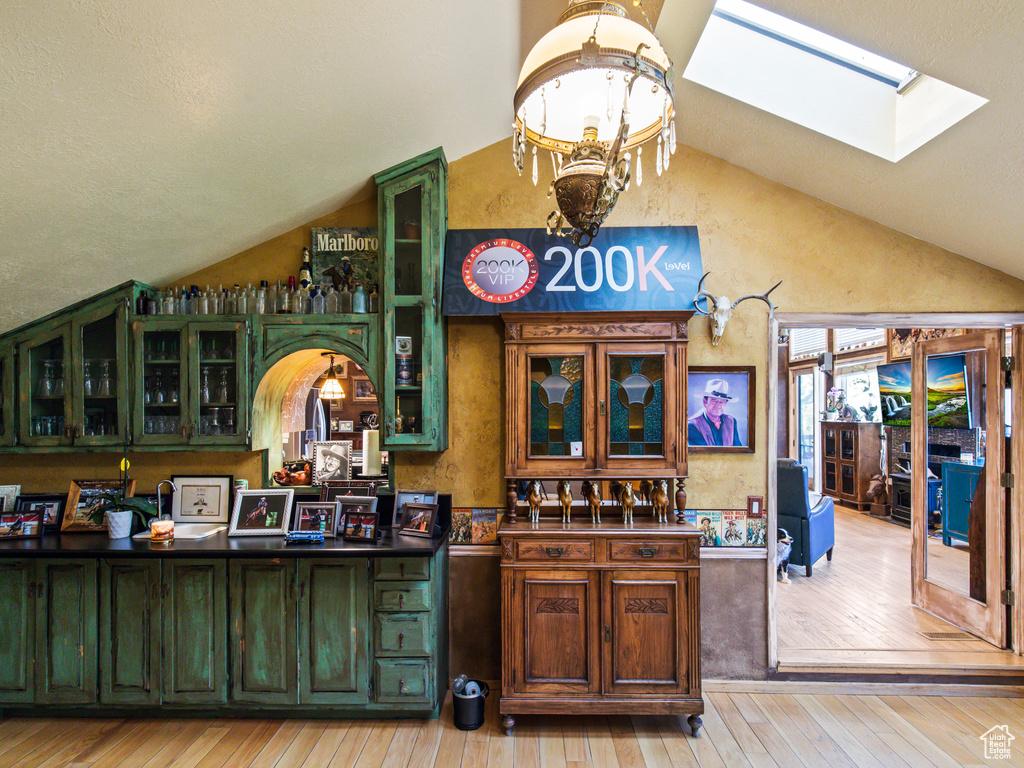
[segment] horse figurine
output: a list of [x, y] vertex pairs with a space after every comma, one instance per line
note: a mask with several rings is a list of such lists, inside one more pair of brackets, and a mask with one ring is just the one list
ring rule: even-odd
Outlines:
[[668, 517], [669, 499], [665, 480], [657, 480], [654, 484], [651, 494], [651, 502], [653, 506], [654, 512], [657, 516], [659, 522], [663, 523], [668, 522]]
[[633, 512], [635, 501], [635, 496], [632, 489], [632, 482], [626, 482], [621, 488], [618, 499], [623, 511], [624, 524], [632, 525]]
[[592, 519], [592, 524], [600, 524], [600, 505], [601, 501], [599, 484], [590, 482], [589, 480], [584, 480], [582, 486], [582, 495], [584, 500], [590, 508]]
[[557, 485], [557, 497], [562, 509], [563, 514], [562, 523], [571, 523], [571, 512], [572, 498], [569, 480], [560, 480]]
[[537, 480], [529, 481], [527, 488], [526, 499], [529, 505], [531, 523], [538, 523], [540, 511], [541, 501], [548, 498], [546, 492], [544, 492], [541, 482]]
[[640, 502], [643, 504], [651, 504], [651, 499], [652, 485], [650, 481], [644, 478], [640, 483], [638, 488]]

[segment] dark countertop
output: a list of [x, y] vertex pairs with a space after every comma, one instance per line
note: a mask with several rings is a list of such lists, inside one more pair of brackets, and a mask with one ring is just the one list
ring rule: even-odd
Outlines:
[[435, 536], [430, 539], [405, 535], [396, 536], [386, 529], [375, 544], [346, 541], [342, 539], [325, 539], [323, 544], [285, 544], [283, 536], [229, 537], [226, 530], [200, 540], [177, 540], [168, 544], [153, 544], [147, 539], [140, 540], [131, 538], [111, 540], [106, 533], [45, 533], [42, 538], [0, 541], [0, 558], [74, 558], [97, 557], [150, 558], [225, 558], [380, 557], [431, 557], [447, 540], [447, 528], [440, 532], [435, 527]]

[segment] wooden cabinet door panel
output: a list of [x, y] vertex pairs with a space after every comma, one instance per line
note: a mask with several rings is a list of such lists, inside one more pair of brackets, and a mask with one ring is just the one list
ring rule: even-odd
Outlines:
[[610, 694], [680, 694], [689, 690], [688, 661], [687, 650], [689, 643], [688, 577], [684, 571], [640, 571], [618, 570], [604, 572], [602, 589], [604, 633], [604, 692]]
[[36, 642], [36, 704], [86, 704], [95, 702], [97, 697], [97, 560], [42, 560], [37, 563]]
[[516, 572], [514, 576], [514, 618], [512, 626], [520, 629], [511, 640], [516, 644], [514, 683], [515, 693], [584, 693], [597, 692], [600, 686], [597, 630], [599, 581], [597, 572], [583, 571], [530, 570]]
[[104, 704], [160, 704], [161, 648], [160, 636], [161, 610], [159, 595], [161, 578], [159, 561], [119, 560], [102, 560], [101, 564], [100, 593], [100, 699]]
[[4, 609], [0, 612], [0, 696], [5, 703], [32, 703], [34, 696], [34, 663], [35, 655], [34, 638], [35, 628], [34, 563], [24, 560], [6, 560], [0, 563], [0, 592], [4, 597]]
[[221, 703], [227, 700], [227, 565], [225, 560], [164, 560], [163, 565], [163, 634], [164, 654], [162, 675], [164, 701], [171, 703]]
[[296, 704], [298, 699], [295, 594], [295, 561], [261, 560], [236, 560], [230, 562], [230, 589], [232, 672], [231, 692], [234, 701], [270, 704]]
[[299, 560], [299, 653], [300, 683], [299, 700], [304, 703], [339, 704], [367, 703], [369, 696], [369, 664], [368, 561], [364, 559], [326, 560]]

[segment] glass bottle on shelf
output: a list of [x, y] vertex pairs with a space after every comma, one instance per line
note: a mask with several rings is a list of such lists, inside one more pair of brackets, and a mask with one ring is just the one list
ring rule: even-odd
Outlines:
[[374, 284], [368, 300], [369, 306], [369, 313], [374, 314], [378, 313], [379, 302], [379, 298], [377, 290], [378, 286]]
[[201, 369], [200, 400], [201, 404], [210, 404], [209, 366], [203, 366]]
[[295, 288], [295, 282], [294, 277], [288, 277], [288, 286], [282, 287], [279, 293], [278, 310], [278, 314], [291, 314], [292, 310], [291, 303], [292, 295]]
[[256, 293], [255, 312], [257, 314], [266, 314], [267, 309], [267, 294], [268, 284], [266, 280], [261, 280], [259, 289]]
[[359, 281], [356, 281], [354, 290], [352, 296], [352, 313], [363, 314], [368, 313], [368, 296], [365, 289]]
[[299, 287], [306, 290], [312, 285], [311, 272], [311, 261], [310, 252], [308, 247], [303, 247], [303, 260], [299, 275]]
[[329, 314], [334, 314], [338, 312], [338, 294], [334, 289], [333, 285], [328, 287], [325, 299], [324, 313]]
[[325, 310], [325, 298], [318, 288], [314, 287], [312, 290], [313, 293], [311, 301], [312, 314], [323, 314]]
[[348, 283], [347, 281], [342, 284], [342, 289], [339, 295], [338, 306], [338, 313], [350, 313], [353, 311], [352, 294], [349, 289]]

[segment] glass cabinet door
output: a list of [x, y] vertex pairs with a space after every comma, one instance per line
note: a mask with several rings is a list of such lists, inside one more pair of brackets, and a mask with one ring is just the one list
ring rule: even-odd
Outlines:
[[525, 445], [527, 463], [539, 469], [543, 467], [595, 467], [594, 445], [591, 438], [593, 421], [591, 394], [594, 387], [593, 356], [588, 349], [567, 345], [550, 345], [531, 348], [526, 355], [526, 374], [528, 378], [528, 396], [522, 398], [527, 408], [526, 418], [529, 440]]
[[13, 347], [0, 348], [0, 446], [11, 446], [15, 444], [14, 405], [14, 363], [15, 357]]
[[855, 457], [855, 447], [856, 433], [853, 428], [839, 429], [841, 459], [848, 461], [852, 461]]
[[73, 320], [70, 373], [72, 380], [73, 439], [76, 445], [116, 445], [124, 442], [128, 411], [127, 310], [124, 304], [118, 307], [106, 307]]
[[22, 443], [31, 446], [62, 446], [71, 444], [70, 430], [73, 418], [71, 412], [71, 381], [65, 374], [65, 365], [70, 359], [70, 325], [66, 325], [38, 335], [19, 345], [19, 379], [21, 406], [19, 418]]
[[188, 430], [190, 441], [195, 444], [243, 444], [248, 438], [247, 380], [248, 350], [247, 324], [243, 322], [192, 322], [189, 333], [189, 419]]
[[837, 455], [837, 443], [836, 428], [825, 427], [824, 432], [824, 456], [831, 458], [835, 458]]
[[188, 386], [187, 371], [187, 324], [180, 320], [147, 320], [132, 323], [135, 348], [135, 369], [138, 373], [134, 399], [133, 435], [135, 444], [164, 445], [180, 445], [186, 442], [188, 422], [186, 412]]
[[379, 383], [385, 447], [442, 451], [447, 446], [445, 404], [447, 393], [447, 380], [444, 365], [444, 325], [440, 312], [441, 268], [443, 257], [446, 210], [443, 191], [443, 158], [412, 169], [407, 174], [385, 179], [378, 175], [382, 257], [383, 366], [383, 381]]

